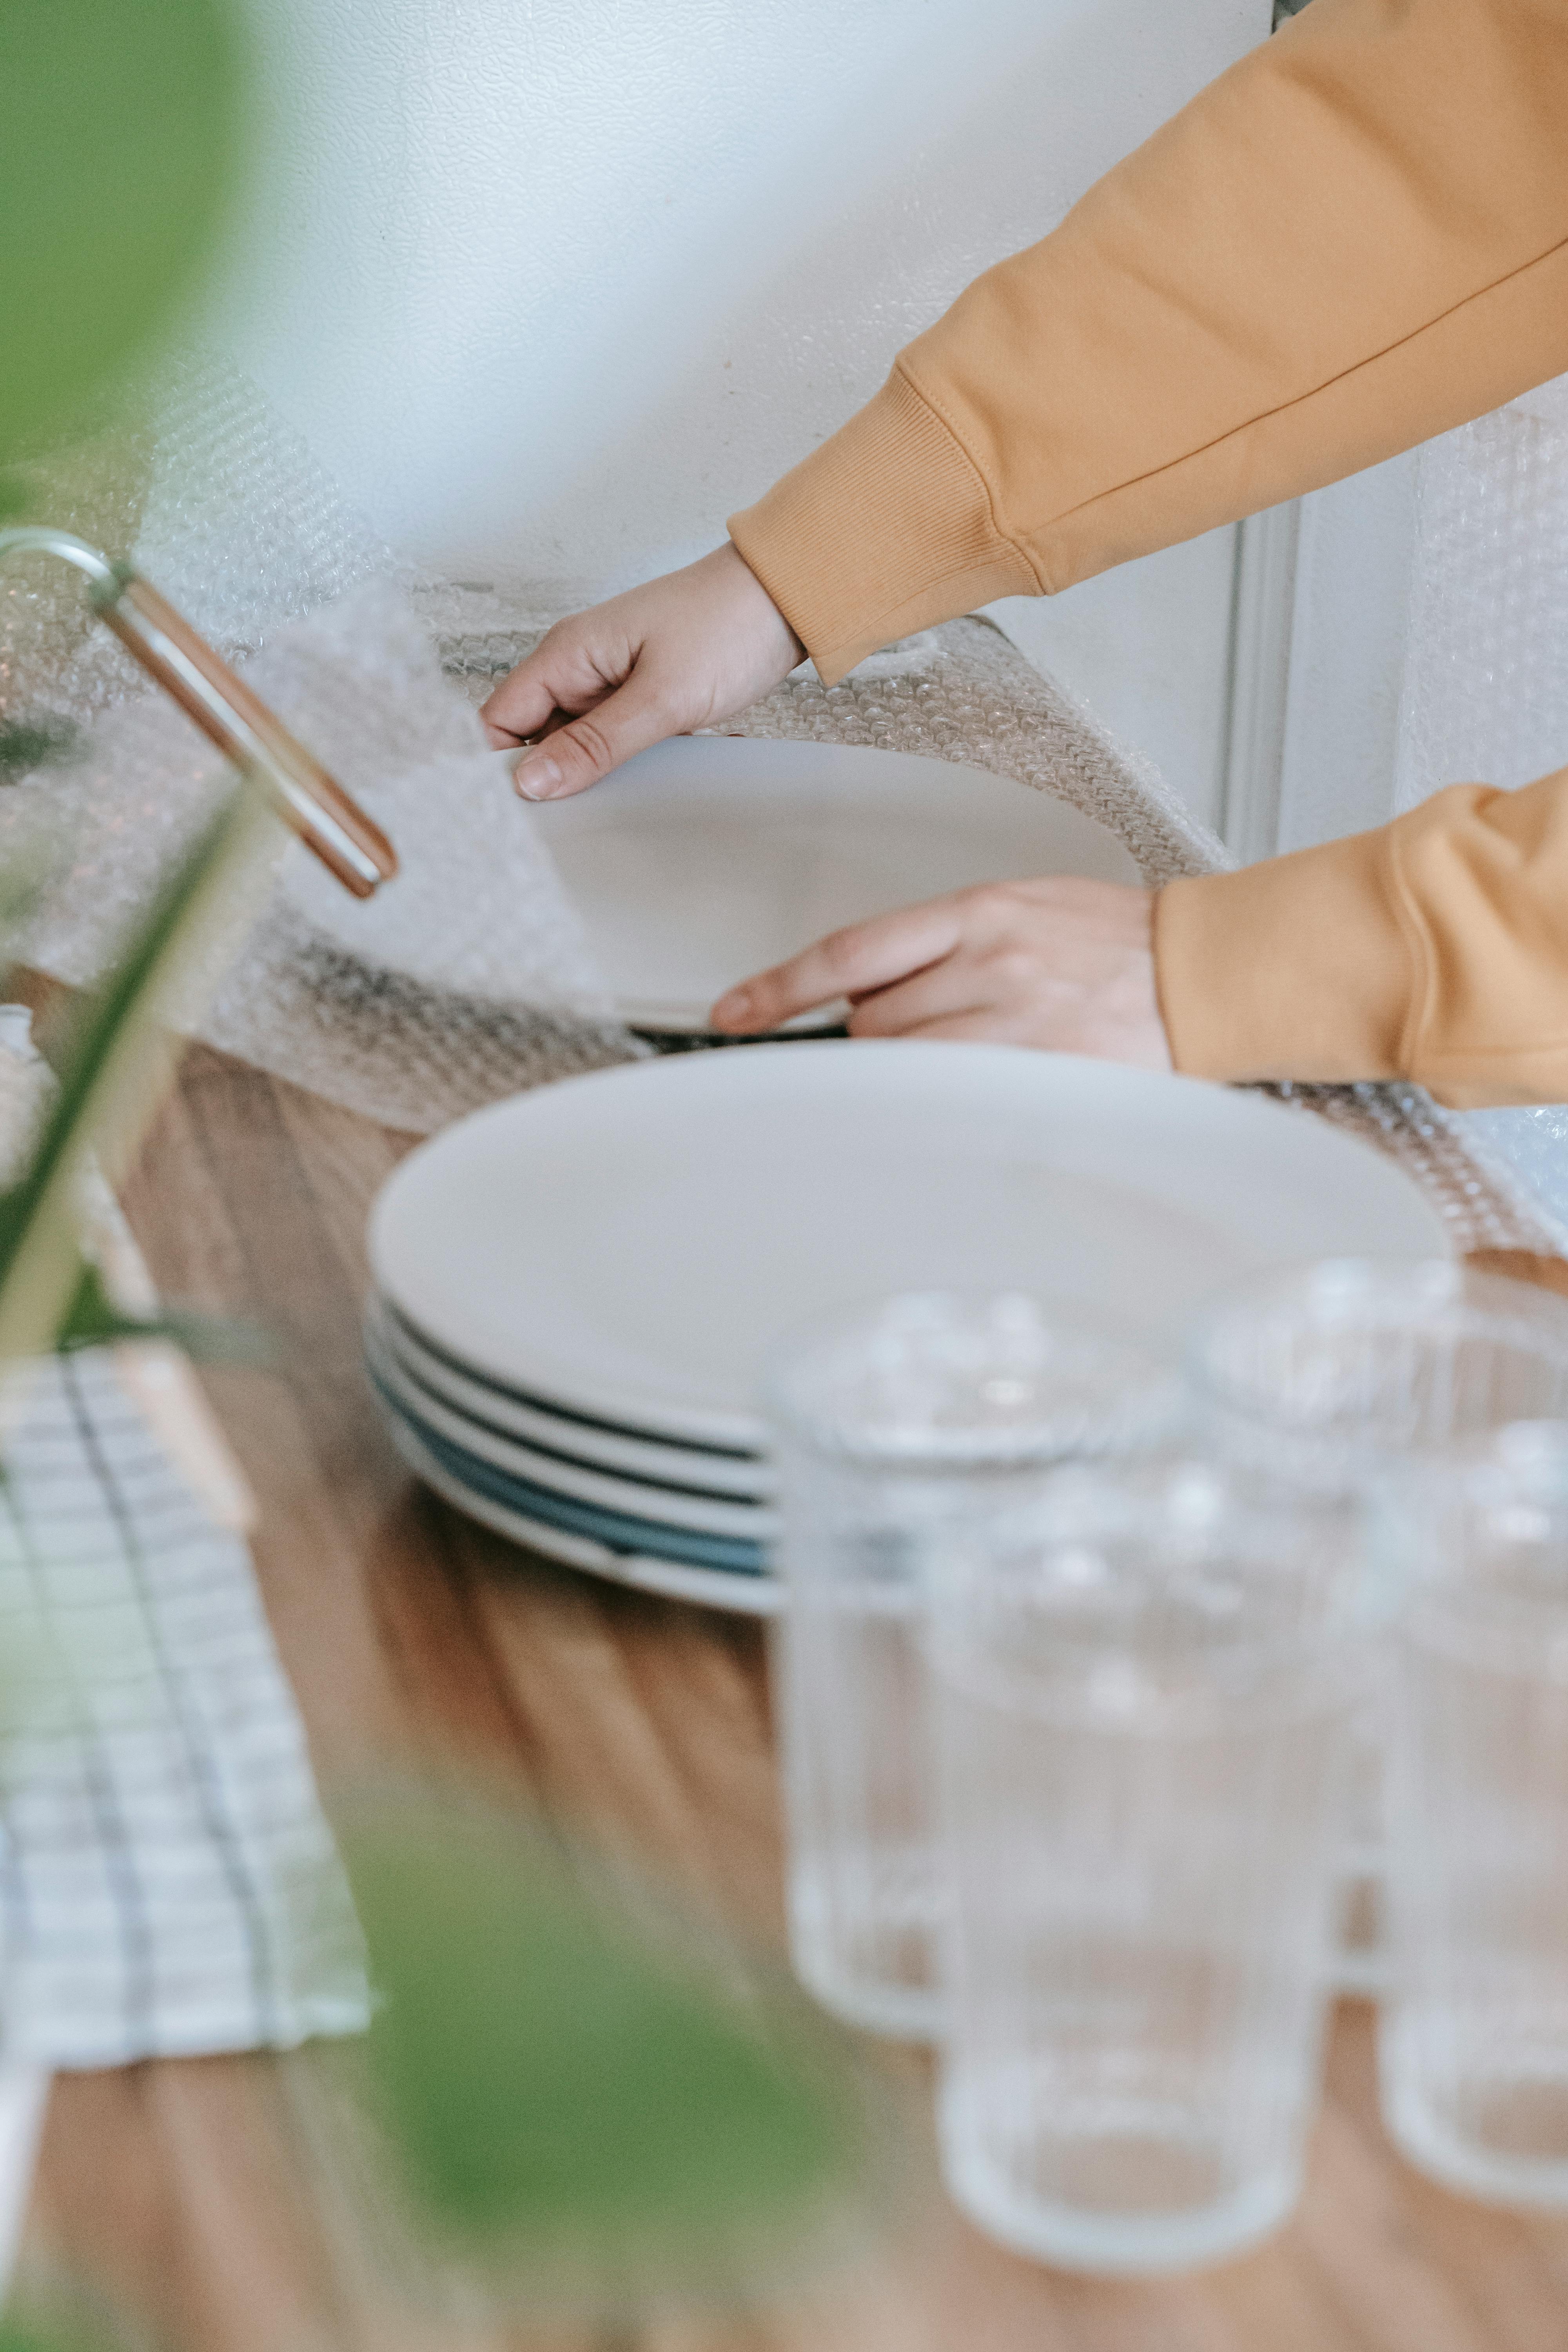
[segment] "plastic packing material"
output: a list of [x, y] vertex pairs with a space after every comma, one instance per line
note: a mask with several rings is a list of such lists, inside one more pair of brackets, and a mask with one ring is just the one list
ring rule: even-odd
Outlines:
[[[188, 1024], [216, 1045], [394, 1126], [421, 1131], [538, 1079], [626, 1057], [641, 1050], [616, 1019], [583, 934], [526, 807], [506, 786], [468, 701], [443, 674], [428, 629], [411, 604], [412, 580], [346, 509], [307, 451], [239, 378], [186, 365], [154, 396], [155, 426], [142, 422], [30, 470], [26, 487], [35, 509], [132, 547], [135, 561], [395, 837], [403, 870], [373, 901], [355, 906], [279, 829], [278, 858], [242, 910], [250, 930], [217, 991], [194, 989]], [[50, 845], [54, 874], [18, 952], [60, 979], [85, 983], [101, 972], [132, 917], [233, 784], [229, 770], [180, 711], [147, 686], [105, 630], [83, 634], [80, 583], [32, 562], [0, 615], [5, 715], [77, 727], [74, 759], [41, 767], [0, 795], [0, 861]], [[118, 450], [126, 487], [116, 512], [100, 487]]]
[[[187, 356], [127, 393], [121, 411], [69, 446], [22, 461], [10, 477], [22, 497], [16, 518], [71, 530], [116, 560], [132, 558], [226, 659], [242, 663], [281, 624], [305, 618], [368, 578], [398, 576], [391, 551], [347, 506], [300, 436], [284, 425], [249, 381], [220, 362]], [[46, 556], [13, 559], [0, 573], [0, 711], [27, 720], [50, 710], [80, 719], [151, 688], [143, 673], [89, 612], [79, 579]]]
[[[863, 743], [974, 764], [1062, 797], [1106, 824], [1127, 844], [1149, 884], [1214, 869], [1228, 862], [1222, 844], [1190, 814], [1149, 762], [1121, 748], [1082, 705], [1038, 670], [989, 622], [973, 617], [940, 625], [879, 654], [829, 689], [806, 667], [719, 731], [726, 734]], [[1438, 1207], [1457, 1250], [1554, 1252], [1555, 1229], [1470, 1121], [1442, 1108], [1414, 1086], [1365, 1084], [1352, 1087], [1288, 1085], [1270, 1089], [1280, 1100], [1333, 1122], [1398, 1160]], [[494, 592], [447, 588], [418, 594], [441, 645], [444, 665], [479, 703], [539, 639], [537, 622], [510, 617], [506, 599]]]
[[[979, 766], [1067, 801], [1106, 824], [1121, 836], [1152, 885], [1226, 862], [1218, 838], [1194, 819], [1149, 761], [1120, 745], [1082, 704], [1033, 666], [992, 623], [971, 616], [921, 633], [869, 657], [833, 688], [825, 688], [806, 664], [776, 689], [709, 733], [869, 745]], [[416, 591], [450, 675], [459, 677], [478, 704], [536, 643], [542, 632], [515, 614], [509, 626], [507, 599], [496, 592], [445, 588]]]
[[[404, 873], [364, 909], [329, 902], [291, 848], [265, 883], [249, 938], [216, 999], [193, 1025], [219, 1046], [388, 1125], [417, 1132], [537, 1081], [644, 1051], [615, 1020], [574, 918], [528, 817], [483, 753], [474, 709], [539, 637], [546, 618], [519, 594], [403, 572], [254, 388], [221, 366], [191, 362], [143, 397], [130, 424], [31, 470], [35, 512], [135, 558], [391, 831], [404, 855]], [[78, 586], [0, 579], [0, 712], [55, 711], [89, 725], [76, 765], [47, 769], [0, 794], [0, 866], [39, 823], [64, 843], [58, 876], [26, 949], [45, 967], [77, 981], [96, 973], [145, 890], [226, 788], [220, 762], [178, 712], [150, 691], [105, 631], [85, 626]], [[973, 764], [1066, 799], [1119, 834], [1151, 884], [1223, 865], [1226, 853], [1147, 762], [1129, 753], [988, 622], [955, 620], [886, 649], [829, 689], [806, 667], [725, 726], [724, 733], [875, 745]], [[1400, 1159], [1442, 1208], [1458, 1248], [1531, 1249], [1554, 1244], [1506, 1170], [1416, 1088], [1280, 1088], [1282, 1097], [1346, 1127]]]
[[[524, 806], [508, 788], [471, 710], [443, 679], [428, 639], [396, 585], [374, 580], [307, 621], [282, 628], [245, 667], [246, 677], [398, 842], [403, 871], [372, 900], [356, 904], [279, 828], [277, 857], [247, 909], [251, 930], [214, 994], [188, 1006], [186, 1023], [215, 1045], [394, 1126], [421, 1131], [542, 1077], [624, 1057], [633, 1049], [595, 973], [586, 940]], [[99, 719], [75, 763], [39, 770], [0, 798], [0, 862], [47, 826], [71, 845], [19, 947], [26, 959], [73, 983], [96, 978], [136, 910], [231, 787], [225, 764], [171, 703], [140, 696]]]
[[[1482, 782], [1513, 790], [1568, 762], [1568, 380], [1566, 375], [1424, 446], [1417, 464], [1415, 551], [1394, 805], [1408, 810], [1450, 782]], [[1568, 1248], [1568, 1105], [1470, 1113], [1466, 1126], [1476, 1139], [1510, 1166]]]

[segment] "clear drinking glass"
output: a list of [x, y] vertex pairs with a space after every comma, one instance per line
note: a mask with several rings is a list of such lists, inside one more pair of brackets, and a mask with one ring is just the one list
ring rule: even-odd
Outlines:
[[[1253, 1283], [1229, 1295], [1199, 1320], [1190, 1341], [1186, 1368], [1205, 1438], [1227, 1456], [1337, 1495], [1346, 1510], [1349, 1542], [1367, 1496], [1393, 1464], [1443, 1461], [1456, 1444], [1516, 1421], [1568, 1416], [1568, 1301], [1532, 1286], [1475, 1272], [1458, 1262], [1327, 1261]], [[1375, 1994], [1387, 1980], [1383, 1890], [1384, 1712], [1373, 1696], [1352, 1768], [1354, 1799], [1344, 1861], [1346, 1935], [1338, 1972], [1342, 1990]]]
[[1521, 1425], [1392, 1491], [1386, 1533], [1408, 1586], [1397, 1625], [1389, 1814], [1393, 1988], [1379, 2025], [1383, 2100], [1388, 2128], [1411, 2161], [1449, 2187], [1487, 2200], [1568, 2210], [1568, 1423]]
[[1237, 1474], [1192, 1459], [1062, 1471], [1023, 1508], [952, 1532], [932, 1560], [931, 1642], [940, 1778], [953, 1896], [945, 1960], [950, 2008], [938, 2111], [944, 2176], [954, 2198], [986, 2231], [1026, 2254], [1073, 2268], [1121, 2275], [1183, 2268], [1226, 2257], [1273, 2230], [1294, 2205], [1319, 2087], [1343, 1770], [1359, 1667], [1355, 1572], [1339, 1538], [1339, 1516], [1298, 1495], [1256, 1491]]
[[1195, 1324], [1185, 1361], [1188, 1376], [1206, 1427], [1227, 1455], [1328, 1485], [1348, 1485], [1380, 1474], [1393, 1459], [1443, 1456], [1455, 1440], [1522, 1421], [1568, 1414], [1568, 1300], [1527, 1283], [1474, 1272], [1459, 1261], [1328, 1261], [1263, 1279], [1229, 1293]]
[[950, 1519], [989, 1511], [1040, 1476], [1042, 1465], [1142, 1441], [1171, 1412], [1172, 1382], [1149, 1359], [1102, 1336], [1054, 1323], [1022, 1297], [977, 1300], [935, 1296], [905, 1297], [794, 1345], [778, 1363], [769, 1386], [770, 1444], [778, 1467], [781, 1534], [775, 1552], [786, 1606], [774, 1629], [773, 1670], [779, 1709], [789, 1851], [791, 1957], [802, 1982], [836, 2014], [869, 2030], [908, 2038], [934, 2038], [942, 2021], [937, 1942], [946, 1893], [937, 1858], [927, 1668], [922, 1645], [924, 1555], [935, 1531]]

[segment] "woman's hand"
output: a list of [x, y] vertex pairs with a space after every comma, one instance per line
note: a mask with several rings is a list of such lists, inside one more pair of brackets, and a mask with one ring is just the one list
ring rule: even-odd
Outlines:
[[805, 650], [778, 607], [729, 542], [699, 562], [557, 624], [489, 698], [480, 712], [492, 745], [501, 750], [544, 732], [546, 740], [525, 753], [514, 771], [517, 790], [527, 800], [554, 799], [578, 793], [635, 753], [670, 736], [714, 724], [764, 695], [804, 658]]
[[851, 1001], [850, 1034], [857, 1037], [911, 1036], [1003, 1042], [1113, 1059], [1165, 1071], [1173, 1066], [1154, 985], [1152, 891], [1079, 879], [1047, 878], [973, 887], [846, 929], [725, 994], [713, 1008], [714, 1025], [735, 1034], [769, 1030], [838, 997]]

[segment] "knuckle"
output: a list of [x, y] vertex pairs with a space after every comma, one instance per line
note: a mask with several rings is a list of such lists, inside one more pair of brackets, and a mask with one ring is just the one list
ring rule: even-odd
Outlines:
[[1018, 988], [1034, 982], [1038, 976], [1038, 961], [1029, 949], [1016, 942], [1005, 942], [994, 949], [987, 959], [989, 968], [996, 979], [1010, 987]]
[[567, 742], [597, 772], [601, 772], [615, 765], [615, 756], [606, 732], [590, 713], [577, 718], [559, 732], [558, 740], [563, 749]]
[[1007, 911], [1010, 906], [1010, 896], [1005, 884], [987, 882], [971, 886], [959, 895], [965, 916], [987, 925], [992, 924]]
[[837, 982], [848, 982], [855, 968], [859, 932], [852, 928], [831, 933], [820, 942], [817, 952], [828, 975]]

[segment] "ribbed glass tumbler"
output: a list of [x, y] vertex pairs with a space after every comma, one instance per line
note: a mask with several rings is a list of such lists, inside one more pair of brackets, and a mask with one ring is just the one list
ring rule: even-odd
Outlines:
[[1257, 1281], [1226, 1296], [1198, 1321], [1188, 1349], [1187, 1370], [1207, 1431], [1227, 1455], [1321, 1484], [1346, 1486], [1379, 1475], [1391, 1461], [1410, 1457], [1442, 1458], [1454, 1441], [1521, 1421], [1568, 1415], [1568, 1300], [1527, 1283], [1474, 1272], [1460, 1262], [1327, 1260]]
[[938, 1945], [948, 1895], [937, 1845], [924, 1622], [926, 1556], [938, 1529], [1016, 1503], [1050, 1464], [1146, 1441], [1172, 1411], [1171, 1380], [1145, 1357], [1102, 1336], [1051, 1322], [1026, 1297], [974, 1299], [911, 1296], [799, 1342], [780, 1360], [768, 1388], [770, 1445], [778, 1467], [781, 1531], [776, 1553], [786, 1604], [774, 1630], [773, 1668], [781, 1729], [788, 1838], [790, 1939], [796, 1974], [823, 2003], [848, 2021], [891, 2036], [934, 2039], [944, 2019]]
[[[1456, 1445], [1515, 1421], [1568, 1415], [1568, 1301], [1533, 1286], [1475, 1272], [1457, 1261], [1326, 1261], [1247, 1285], [1219, 1302], [1200, 1321], [1192, 1337], [1186, 1365], [1205, 1439], [1228, 1457], [1338, 1496], [1346, 1512], [1346, 1541], [1359, 1541], [1364, 1502], [1393, 1467], [1402, 1464], [1443, 1462]], [[1375, 1995], [1384, 1987], [1383, 1781], [1386, 1712], [1374, 1695], [1358, 1744], [1353, 1811], [1345, 1852], [1346, 1932], [1338, 1970], [1342, 1990]]]
[[1016, 1514], [954, 1533], [933, 1560], [931, 1639], [941, 1790], [953, 1895], [946, 1957], [950, 2009], [939, 2108], [943, 2173], [955, 2200], [990, 2233], [1027, 2255], [1093, 2273], [1131, 2274], [1190, 2267], [1230, 2255], [1268, 2232], [1294, 2206], [1317, 2099], [1348, 1731], [1361, 1673], [1356, 1582], [1334, 1514], [1191, 1459], [1062, 1472]]
[[1393, 1984], [1381, 2018], [1380, 2046], [1384, 2116], [1410, 2160], [1451, 2188], [1488, 2200], [1568, 2211], [1568, 1423], [1521, 1425], [1390, 1496], [1389, 1535], [1408, 1587], [1397, 1623], [1389, 1810]]

